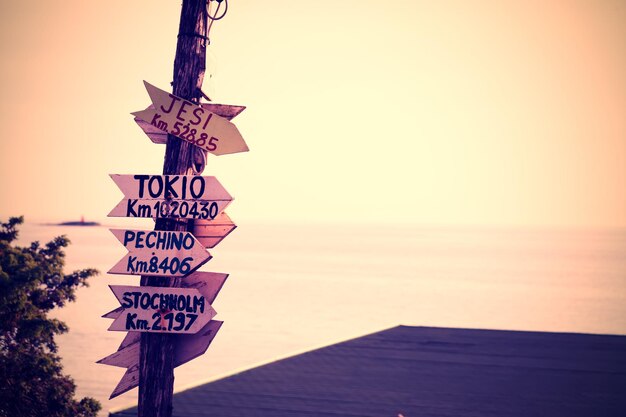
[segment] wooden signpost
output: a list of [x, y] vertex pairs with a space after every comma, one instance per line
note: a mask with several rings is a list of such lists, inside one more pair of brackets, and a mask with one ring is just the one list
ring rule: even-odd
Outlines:
[[145, 86], [152, 101], [153, 107], [132, 114], [141, 120], [148, 123], [160, 130], [175, 136], [216, 155], [244, 152], [249, 150], [237, 127], [227, 119], [211, 112], [199, 105], [164, 91], [144, 81]]
[[[206, 0], [183, 0], [174, 67], [173, 92], [169, 93], [144, 82], [152, 103], [148, 108], [133, 114], [137, 123], [153, 143], [167, 143], [162, 175], [110, 175], [125, 196], [110, 213], [111, 217], [145, 217], [155, 219], [155, 230], [111, 229], [112, 233], [130, 251], [108, 273], [115, 274], [141, 275], [140, 286], [110, 285], [121, 306], [102, 316], [114, 320], [108, 330], [128, 332], [117, 351], [97, 362], [126, 368], [126, 372], [111, 394], [112, 398], [139, 386], [138, 417], [172, 417], [173, 369], [204, 353], [221, 327], [222, 321], [212, 320], [216, 313], [211, 305], [228, 275], [195, 271], [211, 258], [205, 247], [214, 247], [237, 227], [223, 211], [233, 199], [214, 177], [189, 174], [201, 174], [206, 162], [206, 152], [221, 155], [248, 151], [248, 147], [238, 129], [230, 120], [243, 111], [246, 107], [200, 102], [202, 83], [206, 67], [206, 46], [208, 42], [208, 6]], [[204, 162], [198, 162], [199, 152]]]

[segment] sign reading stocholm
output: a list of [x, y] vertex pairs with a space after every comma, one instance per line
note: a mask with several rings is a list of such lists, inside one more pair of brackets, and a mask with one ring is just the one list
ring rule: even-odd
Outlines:
[[[196, 288], [205, 298], [209, 304], [212, 304], [228, 276], [228, 274], [221, 273], [196, 271], [186, 276], [180, 283], [180, 288]], [[123, 310], [122, 306], [110, 311], [102, 316], [104, 318], [115, 319], [119, 317]]]
[[216, 155], [244, 152], [250, 150], [236, 126], [228, 120], [213, 113], [199, 105], [164, 91], [144, 81], [145, 86], [152, 101], [154, 107], [132, 113], [136, 117], [163, 131], [186, 141]]
[[[120, 395], [137, 386], [139, 382], [138, 374], [139, 370], [140, 331], [129, 331], [116, 352], [98, 361], [98, 363], [127, 368], [126, 372], [112, 393], [110, 399]], [[194, 334], [178, 334], [175, 339], [174, 360], [175, 366], [179, 366], [203, 354], [208, 348], [221, 326], [221, 321], [210, 320], [207, 324]], [[212, 304], [229, 274], [209, 272], [201, 272], [197, 271], [187, 276], [181, 283], [182, 288], [193, 288], [200, 292], [208, 303]], [[102, 317], [113, 319], [117, 319], [127, 312], [125, 308], [120, 306]], [[135, 319], [131, 318], [137, 327]]]
[[196, 289], [161, 287], [148, 287], [124, 286], [110, 285], [111, 289], [124, 309], [119, 316], [114, 320], [109, 329], [115, 331], [131, 331], [154, 332], [180, 334], [189, 333], [194, 334], [203, 327], [215, 316], [216, 312], [201, 293]]
[[124, 175], [110, 174], [112, 179], [124, 194], [124, 198], [112, 209], [108, 216], [113, 217], [175, 218], [185, 218], [203, 220], [213, 220], [230, 204], [233, 199], [215, 177], [209, 176], [179, 175]]
[[211, 259], [211, 255], [206, 250], [194, 237], [190, 232], [178, 231], [158, 231], [110, 229], [119, 241], [128, 249], [129, 253], [107, 272], [114, 274], [123, 274], [157, 276], [167, 276], [178, 277], [187, 275], [192, 272]]

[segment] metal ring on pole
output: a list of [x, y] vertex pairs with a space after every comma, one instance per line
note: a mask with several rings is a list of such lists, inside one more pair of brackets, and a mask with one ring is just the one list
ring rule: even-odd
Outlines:
[[192, 158], [192, 162], [191, 167], [194, 175], [198, 175], [202, 174], [206, 166], [207, 160], [207, 152], [201, 148], [196, 146], [193, 146]]

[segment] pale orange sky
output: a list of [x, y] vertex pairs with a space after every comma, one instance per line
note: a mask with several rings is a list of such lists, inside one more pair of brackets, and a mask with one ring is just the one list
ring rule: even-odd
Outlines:
[[[404, 222], [420, 224], [605, 227], [626, 227], [626, 2], [618, 1], [316, 1], [272, 1], [230, 0], [228, 15], [212, 27], [212, 50], [217, 59], [216, 102], [247, 105], [248, 109], [234, 120], [248, 142], [251, 152], [210, 158], [204, 175], [215, 175], [236, 199], [227, 211], [235, 221], [336, 222]], [[0, 4], [1, 91], [0, 120], [3, 130], [0, 151], [0, 218], [22, 214], [32, 221], [56, 221], [86, 217], [101, 221], [122, 196], [107, 174], [160, 174], [165, 147], [152, 144], [134, 123], [130, 112], [145, 108], [150, 101], [141, 80], [169, 90], [181, 1], [55, 1], [21, 2], [2, 0]]]

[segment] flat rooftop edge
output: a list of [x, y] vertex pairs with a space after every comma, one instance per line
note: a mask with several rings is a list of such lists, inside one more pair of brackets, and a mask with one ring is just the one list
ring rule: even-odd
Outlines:
[[[296, 354], [178, 391], [174, 395], [174, 416], [268, 416], [285, 417], [316, 416], [480, 416], [617, 416], [626, 416], [626, 336], [620, 335], [429, 327], [401, 325]], [[114, 417], [137, 416], [136, 406], [109, 413]]]

